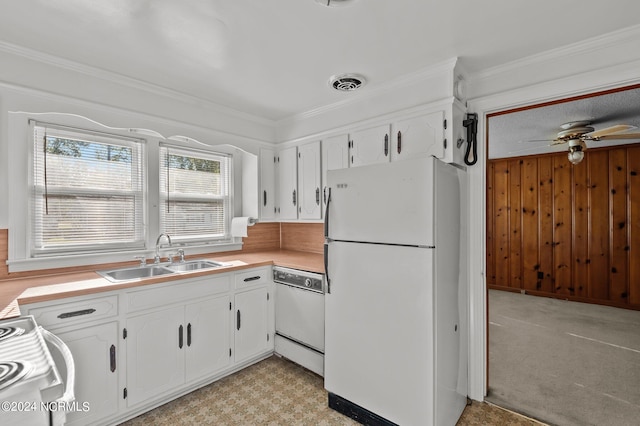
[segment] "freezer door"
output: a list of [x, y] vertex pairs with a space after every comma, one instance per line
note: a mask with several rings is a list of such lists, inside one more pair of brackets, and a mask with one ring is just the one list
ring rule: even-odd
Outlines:
[[403, 425], [432, 425], [434, 421], [434, 400], [433, 293], [431, 278], [433, 274], [433, 249], [358, 243], [330, 242], [328, 249], [328, 266], [330, 289], [325, 298], [325, 386], [327, 390], [395, 423]]
[[328, 238], [336, 240], [359, 241], [406, 245], [434, 246], [434, 216], [433, 212], [434, 194], [434, 157], [426, 158], [346, 169], [332, 170], [327, 173], [328, 185], [330, 189], [330, 201], [327, 207], [327, 220]]

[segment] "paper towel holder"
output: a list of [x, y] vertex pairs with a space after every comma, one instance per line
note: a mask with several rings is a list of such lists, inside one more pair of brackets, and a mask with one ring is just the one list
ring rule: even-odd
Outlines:
[[254, 225], [254, 224], [258, 223], [258, 219], [257, 218], [249, 217], [249, 220], [248, 221], [250, 226]]

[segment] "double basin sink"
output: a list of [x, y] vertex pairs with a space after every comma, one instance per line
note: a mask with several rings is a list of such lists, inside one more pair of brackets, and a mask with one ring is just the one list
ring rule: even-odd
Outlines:
[[161, 264], [155, 264], [133, 267], [129, 267], [103, 271], [98, 271], [99, 274], [108, 280], [115, 283], [137, 280], [137, 279], [188, 272], [221, 267], [226, 265], [222, 263], [206, 260], [190, 260], [189, 261]]

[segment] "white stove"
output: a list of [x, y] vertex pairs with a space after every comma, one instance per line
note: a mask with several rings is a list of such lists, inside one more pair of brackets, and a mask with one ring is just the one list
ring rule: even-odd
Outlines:
[[[73, 391], [74, 377], [74, 368], [73, 359], [67, 346], [57, 337], [36, 324], [32, 315], [18, 318], [0, 321], [0, 416], [4, 424], [21, 425], [56, 425], [63, 424], [65, 419], [65, 408], [74, 401]], [[67, 374], [66, 381], [61, 378], [57, 367], [50, 353], [48, 344], [60, 352], [64, 360]]]

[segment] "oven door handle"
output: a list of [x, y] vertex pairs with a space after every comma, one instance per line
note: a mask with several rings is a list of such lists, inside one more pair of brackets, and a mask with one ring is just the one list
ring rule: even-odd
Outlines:
[[39, 326], [41, 333], [45, 340], [55, 347], [59, 351], [63, 358], [66, 366], [67, 376], [65, 382], [65, 390], [63, 396], [55, 402], [67, 403], [71, 403], [75, 401], [74, 389], [75, 385], [75, 365], [72, 354], [67, 345], [57, 336], [45, 329]]

